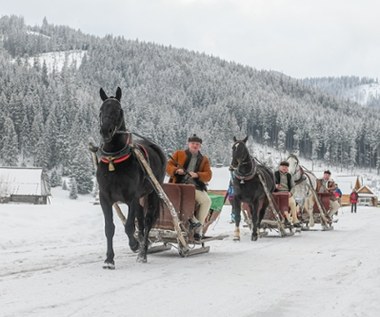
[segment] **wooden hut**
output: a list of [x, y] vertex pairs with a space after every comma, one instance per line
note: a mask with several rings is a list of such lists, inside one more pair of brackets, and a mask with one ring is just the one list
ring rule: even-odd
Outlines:
[[46, 174], [44, 173], [42, 168], [29, 168], [7, 167], [0, 167], [0, 203], [17, 202], [37, 204], [47, 204], [47, 198], [50, 194], [50, 190]]
[[378, 198], [372, 189], [366, 185], [364, 185], [357, 190], [359, 197], [358, 205], [369, 206], [377, 206], [378, 202]]

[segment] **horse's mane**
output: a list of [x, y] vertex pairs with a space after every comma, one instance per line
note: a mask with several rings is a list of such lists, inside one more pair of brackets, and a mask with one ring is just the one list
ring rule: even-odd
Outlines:
[[297, 156], [298, 155], [296, 155], [292, 153], [292, 155], [291, 153], [288, 157], [288, 160], [290, 158], [294, 158], [297, 162], [297, 164], [299, 164], [299, 160]]

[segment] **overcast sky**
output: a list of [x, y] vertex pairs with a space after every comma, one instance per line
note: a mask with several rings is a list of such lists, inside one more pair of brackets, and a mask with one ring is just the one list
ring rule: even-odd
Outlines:
[[24, 17], [27, 24], [40, 26], [44, 16], [49, 22], [58, 25], [66, 25], [90, 34], [102, 36], [106, 34], [121, 35], [128, 39], [137, 39], [202, 52], [253, 67], [257, 69], [276, 70], [297, 78], [328, 76], [355, 75], [380, 78], [380, 0], [59, 0], [0, 0], [0, 16], [12, 14]]

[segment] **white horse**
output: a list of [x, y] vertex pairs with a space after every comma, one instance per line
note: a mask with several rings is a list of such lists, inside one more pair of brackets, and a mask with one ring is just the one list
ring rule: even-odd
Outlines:
[[297, 156], [291, 153], [287, 159], [289, 163], [289, 172], [294, 180], [295, 186], [293, 192], [294, 198], [298, 203], [300, 207], [301, 212], [307, 212], [309, 217], [308, 226], [313, 228], [314, 224], [314, 219], [313, 212], [315, 200], [312, 189], [316, 190], [317, 180], [315, 175], [311, 172], [302, 167], [299, 163], [299, 160]]

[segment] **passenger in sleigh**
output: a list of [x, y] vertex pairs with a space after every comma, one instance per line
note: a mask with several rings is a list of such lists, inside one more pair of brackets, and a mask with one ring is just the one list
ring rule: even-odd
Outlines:
[[172, 156], [167, 165], [166, 171], [170, 178], [168, 183], [181, 183], [194, 184], [196, 189], [195, 195], [195, 199], [199, 206], [198, 214], [190, 220], [191, 226], [195, 230], [194, 239], [200, 239], [203, 233], [202, 230], [211, 205], [211, 200], [207, 193], [206, 183], [210, 181], [212, 176], [212, 173], [208, 157], [201, 154], [200, 150], [202, 145], [202, 139], [195, 134], [188, 138], [188, 148], [184, 150], [177, 150]]
[[288, 161], [281, 161], [279, 167], [279, 169], [274, 173], [275, 177], [275, 192], [288, 192], [289, 196], [289, 203], [290, 215], [289, 211], [285, 211], [284, 214], [288, 222], [294, 225], [294, 227], [300, 227], [300, 221], [298, 220], [296, 202], [293, 196], [292, 191], [295, 185], [292, 177], [290, 173], [288, 173], [289, 165]]
[[325, 170], [322, 178], [317, 180], [317, 185], [316, 189], [317, 193], [328, 193], [330, 194], [329, 199], [330, 197], [330, 208], [328, 214], [328, 215], [332, 220], [334, 215], [336, 215], [340, 206], [340, 205], [337, 198], [335, 194], [336, 186], [336, 185], [334, 181], [331, 177], [331, 173], [329, 170]]

